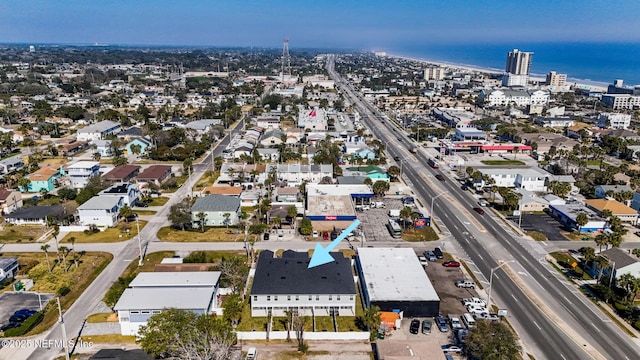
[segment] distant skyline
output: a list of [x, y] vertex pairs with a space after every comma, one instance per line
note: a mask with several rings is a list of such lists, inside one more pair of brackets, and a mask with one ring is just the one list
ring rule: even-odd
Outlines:
[[285, 36], [290, 39], [290, 48], [352, 48], [372, 50], [388, 50], [424, 44], [468, 43], [511, 44], [538, 42], [640, 42], [640, 22], [636, 19], [640, 11], [640, 0], [603, 1], [547, 0], [530, 1], [484, 0], [435, 1], [427, 0], [389, 1], [288, 1], [282, 0], [260, 1], [228, 1], [113, 0], [108, 2], [88, 0], [0, 1], [0, 43], [122, 44], [127, 45], [168, 45], [280, 47]]

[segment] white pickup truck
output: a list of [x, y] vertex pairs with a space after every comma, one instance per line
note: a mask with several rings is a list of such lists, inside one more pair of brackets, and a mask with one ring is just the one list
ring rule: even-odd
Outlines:
[[388, 216], [391, 217], [399, 217], [400, 215], [400, 209], [390, 209], [388, 212]]

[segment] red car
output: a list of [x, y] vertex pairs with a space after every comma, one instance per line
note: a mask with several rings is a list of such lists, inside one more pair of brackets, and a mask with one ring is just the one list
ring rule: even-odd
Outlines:
[[477, 207], [476, 206], [473, 210], [477, 212], [478, 214], [482, 215], [486, 212], [481, 208]]
[[443, 266], [446, 267], [460, 267], [461, 264], [459, 262], [455, 261], [445, 261], [447, 262], [443, 262]]

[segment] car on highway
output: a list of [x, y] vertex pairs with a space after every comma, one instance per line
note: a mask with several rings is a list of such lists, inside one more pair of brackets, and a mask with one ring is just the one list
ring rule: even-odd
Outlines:
[[400, 157], [399, 156], [395, 156], [393, 157], [394, 161], [400, 161]]
[[490, 205], [489, 202], [484, 199], [481, 198], [478, 202], [478, 206], [479, 205], [482, 207], [486, 207]]
[[444, 255], [442, 251], [439, 247], [435, 247], [437, 248], [434, 248], [433, 252], [438, 259], [443, 259], [444, 257]]
[[445, 177], [441, 174], [436, 174], [435, 177], [437, 179], [440, 181], [444, 182], [445, 181]]
[[418, 334], [418, 333], [420, 329], [420, 321], [417, 319], [413, 319], [410, 324], [409, 332], [413, 334]]
[[639, 237], [640, 237], [640, 231], [636, 231], [638, 232], [634, 232], [635, 235]]
[[423, 320], [422, 323], [422, 334], [431, 334], [432, 322], [431, 320]]
[[460, 262], [456, 261], [447, 261], [443, 263], [444, 268], [445, 267], [460, 267]]
[[463, 350], [458, 346], [452, 344], [448, 344], [446, 345], [442, 345], [441, 347], [442, 351], [446, 353], [451, 352], [461, 354]]
[[438, 327], [441, 332], [447, 332], [449, 331], [449, 327], [444, 317], [440, 316], [439, 316], [435, 318], [436, 323]]
[[478, 214], [483, 215], [485, 212], [482, 208], [478, 207], [474, 207], [473, 210], [477, 212]]

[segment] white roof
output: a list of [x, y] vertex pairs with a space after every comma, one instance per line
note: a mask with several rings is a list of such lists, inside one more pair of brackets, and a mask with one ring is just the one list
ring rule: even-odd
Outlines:
[[99, 165], [99, 162], [91, 161], [79, 161], [75, 163], [68, 165], [67, 169], [89, 169]]
[[358, 257], [364, 278], [360, 281], [364, 281], [370, 301], [436, 301], [440, 300], [432, 284], [417, 257], [413, 249], [407, 248], [358, 248]]
[[94, 196], [84, 203], [78, 207], [78, 210], [110, 210], [119, 205], [123, 198], [119, 196]]
[[215, 287], [218, 282], [221, 273], [216, 271], [207, 271], [203, 272], [142, 272], [138, 274], [134, 280], [130, 283], [130, 287], [134, 288], [151, 287]]
[[360, 184], [307, 184], [306, 187], [307, 194], [310, 196], [328, 196], [326, 195], [345, 196], [355, 194], [373, 194], [372, 190], [368, 185]]
[[114, 307], [114, 310], [161, 310], [167, 308], [174, 308], [188, 310], [203, 310], [208, 311], [214, 295], [214, 288], [192, 288], [130, 288], [126, 289]]

